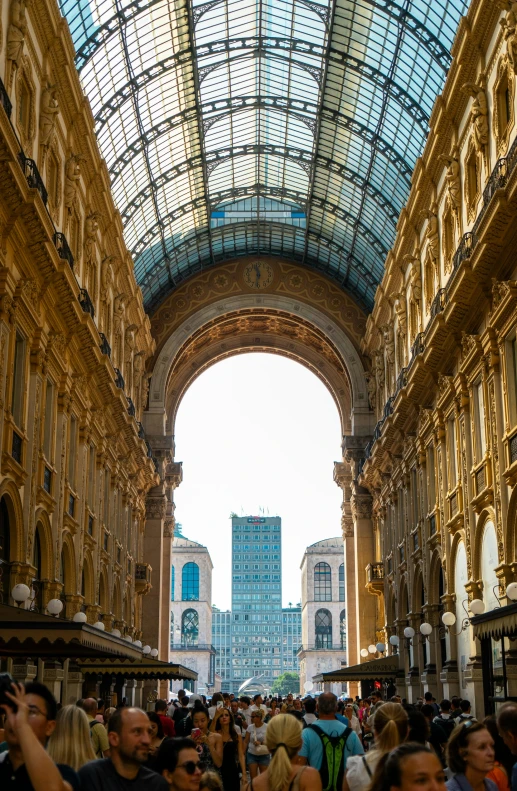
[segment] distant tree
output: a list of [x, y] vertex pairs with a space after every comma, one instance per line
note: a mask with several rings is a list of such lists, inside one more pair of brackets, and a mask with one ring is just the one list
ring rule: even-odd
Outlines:
[[279, 676], [273, 683], [271, 690], [272, 693], [284, 696], [290, 692], [294, 694], [299, 694], [300, 684], [300, 680], [299, 676], [296, 672], [286, 671]]

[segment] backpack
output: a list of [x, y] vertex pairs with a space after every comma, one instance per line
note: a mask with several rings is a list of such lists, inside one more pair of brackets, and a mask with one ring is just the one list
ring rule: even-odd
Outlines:
[[352, 732], [352, 728], [347, 727], [340, 736], [331, 736], [327, 734], [317, 725], [314, 722], [307, 727], [317, 733], [322, 742], [323, 754], [322, 763], [320, 771], [323, 791], [341, 791], [344, 777], [344, 761], [345, 747], [348, 737]]
[[[94, 719], [89, 722], [90, 734], [93, 743], [93, 735], [92, 731], [94, 726], [99, 725], [104, 728], [104, 725], [99, 721]], [[99, 747], [97, 754], [96, 752], [96, 757], [98, 758], [102, 758], [104, 757], [101, 750], [100, 749], [100, 744]]]

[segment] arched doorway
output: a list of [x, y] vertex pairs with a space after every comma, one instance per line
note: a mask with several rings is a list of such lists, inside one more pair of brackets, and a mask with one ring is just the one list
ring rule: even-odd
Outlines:
[[10, 525], [9, 514], [6, 501], [3, 496], [0, 500], [0, 603], [9, 603], [10, 593], [10, 564], [11, 556]]

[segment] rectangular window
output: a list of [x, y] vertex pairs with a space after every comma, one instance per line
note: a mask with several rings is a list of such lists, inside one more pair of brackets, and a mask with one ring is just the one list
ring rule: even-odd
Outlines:
[[70, 437], [69, 448], [68, 471], [68, 478], [70, 487], [75, 490], [75, 471], [76, 465], [77, 443], [77, 420], [73, 415], [70, 420]]
[[51, 456], [51, 447], [52, 431], [53, 417], [54, 395], [54, 386], [51, 381], [47, 380], [46, 390], [45, 411], [44, 434], [44, 440], [43, 444], [44, 454], [47, 460], [50, 460]]
[[429, 500], [428, 505], [428, 510], [429, 512], [433, 510], [436, 504], [435, 477], [435, 460], [434, 447], [431, 443], [428, 447], [427, 459], [428, 473]]
[[25, 374], [25, 359], [26, 345], [25, 340], [17, 331], [15, 342], [12, 393], [12, 406], [11, 410], [15, 424], [20, 428], [22, 420], [22, 414]]
[[448, 437], [449, 473], [450, 478], [449, 481], [449, 491], [456, 487], [457, 479], [457, 470], [456, 447], [455, 420], [452, 417], [448, 422], [448, 429], [447, 433]]
[[90, 447], [89, 460], [89, 469], [88, 492], [88, 503], [91, 509], [94, 510], [94, 492], [95, 470], [95, 462], [96, 452], [95, 448], [92, 444]]
[[477, 462], [480, 462], [484, 457], [486, 450], [486, 439], [485, 426], [483, 382], [479, 381], [475, 386], [475, 401], [476, 423], [476, 440]]

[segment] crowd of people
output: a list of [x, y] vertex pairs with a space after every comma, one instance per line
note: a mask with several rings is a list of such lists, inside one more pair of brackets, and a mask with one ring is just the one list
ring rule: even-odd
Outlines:
[[364, 700], [339, 700], [330, 692], [316, 697], [239, 697], [215, 692], [210, 701], [199, 695], [180, 691], [178, 701], [157, 700], [151, 712], [128, 706], [107, 709], [103, 702], [90, 697], [60, 708], [49, 689], [38, 681], [21, 686], [3, 675], [0, 679], [0, 709], [3, 728], [0, 739], [0, 789], [30, 791], [226, 791], [517, 791], [517, 702], [504, 703], [495, 716], [479, 721], [472, 715], [469, 702], [455, 698], [438, 703], [429, 692], [413, 706], [396, 695], [386, 702], [377, 691]]

